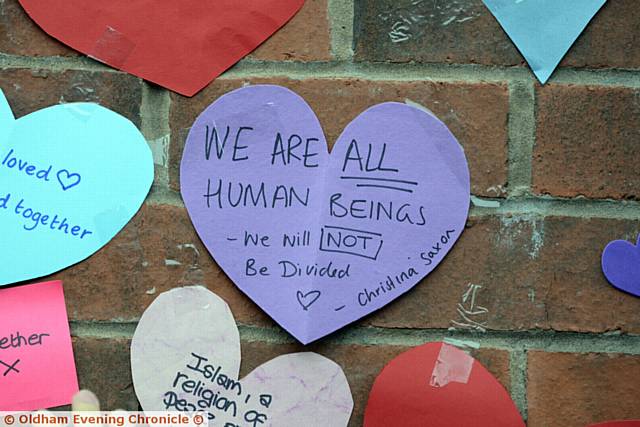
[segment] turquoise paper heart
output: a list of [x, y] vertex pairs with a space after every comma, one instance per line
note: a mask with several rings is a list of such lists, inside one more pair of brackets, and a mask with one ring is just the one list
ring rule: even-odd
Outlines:
[[4, 96], [0, 90], [0, 265], [0, 286], [48, 275], [86, 259], [105, 245], [123, 228], [139, 209], [150, 189], [154, 175], [152, 153], [139, 130], [127, 119], [97, 104], [81, 103], [58, 105], [41, 110], [16, 120]]

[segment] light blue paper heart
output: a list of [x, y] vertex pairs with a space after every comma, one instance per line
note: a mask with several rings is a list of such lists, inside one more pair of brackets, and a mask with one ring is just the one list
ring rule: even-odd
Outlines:
[[104, 246], [123, 228], [139, 209], [149, 191], [154, 175], [151, 151], [139, 130], [127, 119], [97, 104], [85, 103], [63, 104], [41, 110], [16, 120], [1, 90], [0, 92], [0, 286], [48, 275], [84, 260]]
[[606, 2], [606, 0], [482, 0], [495, 17], [527, 61], [532, 70], [542, 84], [546, 82], [560, 62], [590, 21]]

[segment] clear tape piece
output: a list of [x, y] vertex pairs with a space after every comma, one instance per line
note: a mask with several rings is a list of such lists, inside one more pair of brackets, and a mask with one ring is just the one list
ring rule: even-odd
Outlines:
[[121, 68], [132, 53], [135, 47], [135, 43], [117, 30], [110, 26], [107, 26], [101, 37], [96, 42], [92, 50], [88, 55], [92, 58], [116, 68]]
[[434, 367], [430, 380], [430, 386], [438, 388], [444, 387], [450, 383], [454, 382], [466, 384], [468, 381], [472, 371], [474, 361], [473, 357], [461, 350], [447, 343], [443, 343]]

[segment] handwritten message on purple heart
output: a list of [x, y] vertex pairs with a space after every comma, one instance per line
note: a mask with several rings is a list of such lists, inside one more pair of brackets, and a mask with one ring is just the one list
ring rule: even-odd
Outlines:
[[613, 241], [608, 244], [603, 252], [602, 259], [602, 268], [605, 275], [609, 282], [615, 287], [636, 296], [640, 296], [640, 234], [636, 245], [624, 240], [619, 240]]
[[463, 150], [446, 126], [434, 116], [420, 109], [399, 103], [384, 103], [369, 108], [346, 127], [329, 155], [326, 141], [319, 121], [307, 103], [295, 93], [283, 87], [266, 85], [242, 88], [221, 97], [198, 117], [189, 133], [181, 165], [181, 192], [195, 228], [216, 261], [237, 286], [302, 343], [312, 342], [382, 307], [409, 290], [438, 265], [460, 236], [467, 218], [470, 198], [470, 181], [468, 167]]

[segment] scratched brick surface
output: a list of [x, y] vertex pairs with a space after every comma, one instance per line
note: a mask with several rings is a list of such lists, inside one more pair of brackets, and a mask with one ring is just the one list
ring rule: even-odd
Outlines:
[[138, 125], [140, 124], [140, 107], [142, 95], [142, 82], [137, 78], [125, 74], [106, 72], [76, 71], [71, 70], [58, 72], [41, 69], [22, 69], [0, 69], [0, 87], [8, 100], [14, 114], [18, 118], [40, 109], [61, 103], [82, 102], [95, 102], [113, 110], [126, 117]]
[[11, 55], [40, 57], [51, 56], [77, 56], [78, 54], [74, 51], [46, 34], [30, 19], [17, 0], [3, 0], [0, 4], [0, 52]]
[[355, 50], [356, 60], [379, 62], [383, 61], [398, 62], [447, 63], [474, 63], [509, 66], [522, 64], [524, 60], [481, 0], [436, 0], [432, 1], [392, 0], [356, 0], [357, 24], [355, 28]]
[[[507, 331], [512, 330], [548, 330], [594, 332], [620, 331], [638, 334], [640, 326], [636, 313], [640, 308], [640, 300], [615, 290], [607, 283], [600, 269], [600, 254], [612, 235], [631, 239], [639, 229], [636, 221], [627, 221], [596, 219], [585, 220], [563, 217], [550, 217], [545, 219], [509, 217], [471, 219], [459, 242], [439, 268], [405, 296], [397, 300], [378, 313], [365, 319], [365, 323], [382, 327], [423, 328], [490, 329]], [[463, 296], [470, 290], [475, 293], [475, 306]], [[611, 307], [616, 307], [616, 315], [611, 317]]]
[[600, 86], [584, 86], [551, 84], [544, 87], [537, 87], [537, 135], [533, 163], [533, 188], [537, 193], [565, 197], [584, 196], [601, 199], [640, 199], [640, 177], [635, 167], [640, 161], [640, 152], [638, 148], [640, 136], [640, 89]]
[[591, 353], [583, 354], [547, 353], [536, 351], [530, 353], [528, 381], [529, 427], [582, 427], [588, 424], [613, 420], [638, 419], [637, 397], [640, 390], [640, 384], [637, 380], [640, 375], [640, 356], [610, 353]]
[[[465, 330], [546, 330], [592, 332], [618, 331], [640, 334], [640, 300], [617, 291], [608, 285], [600, 270], [599, 263], [601, 251], [613, 235], [630, 240], [637, 231], [637, 221], [595, 219], [583, 220], [569, 217], [529, 218], [471, 218], [463, 235], [441, 266], [412, 290], [383, 309], [355, 323], [346, 329], [367, 325], [388, 328], [455, 328]], [[167, 205], [146, 205], [127, 227], [104, 249], [86, 261], [51, 277], [64, 280], [70, 319], [84, 321], [137, 320], [157, 294], [174, 287], [195, 284], [204, 285], [224, 298], [230, 305], [237, 320], [244, 324], [275, 327], [274, 323], [230, 282], [200, 242], [184, 209]], [[474, 307], [463, 296], [471, 289], [476, 285]], [[611, 316], [611, 305], [616, 306], [616, 316]]]
[[[355, 0], [356, 8], [355, 43], [356, 61], [478, 64], [508, 66], [525, 65], [524, 60], [499, 24], [480, 0]], [[561, 63], [561, 67], [612, 68], [640, 68], [640, 52], [634, 48], [640, 37], [637, 27], [640, 11], [635, 0], [610, 0], [595, 17]]]

